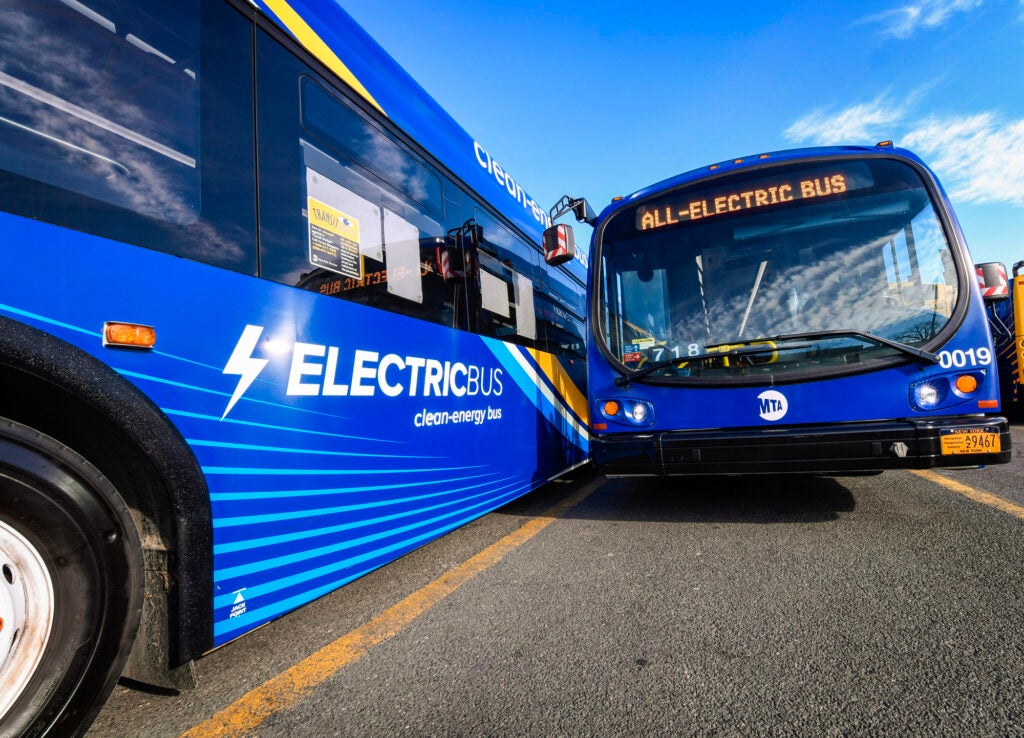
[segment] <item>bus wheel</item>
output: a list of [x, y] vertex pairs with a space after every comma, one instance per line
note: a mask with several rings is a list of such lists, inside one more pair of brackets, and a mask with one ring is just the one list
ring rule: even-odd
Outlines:
[[0, 417], [0, 669], [0, 736], [71, 735], [84, 732], [115, 684], [129, 652], [140, 619], [143, 585], [143, 566], [138, 535], [128, 509], [110, 482], [84, 458], [54, 439]]

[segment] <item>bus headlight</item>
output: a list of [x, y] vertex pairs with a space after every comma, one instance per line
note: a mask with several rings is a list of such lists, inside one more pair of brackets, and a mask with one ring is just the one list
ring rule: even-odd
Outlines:
[[609, 420], [630, 425], [645, 427], [653, 425], [655, 420], [653, 403], [645, 400], [627, 399], [599, 399], [597, 404], [601, 414]]
[[924, 383], [917, 385], [915, 393], [916, 403], [925, 408], [930, 408], [936, 406], [939, 402], [939, 392], [933, 384], [929, 383]]
[[913, 406], [920, 410], [932, 410], [939, 406], [946, 398], [949, 393], [949, 383], [946, 378], [934, 378], [911, 385], [911, 398]]
[[644, 424], [649, 413], [646, 404], [642, 403], [635, 403], [630, 411], [630, 417], [636, 424]]

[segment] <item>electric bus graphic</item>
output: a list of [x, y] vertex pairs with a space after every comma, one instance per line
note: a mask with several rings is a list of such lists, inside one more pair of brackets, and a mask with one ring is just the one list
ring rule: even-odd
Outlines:
[[[1004, 463], [1010, 459], [1009, 427], [1000, 410], [995, 359], [984, 307], [962, 233], [936, 177], [914, 155], [885, 142], [877, 146], [786, 151], [716, 165], [669, 179], [615, 202], [596, 218], [583, 200], [564, 199], [560, 207], [595, 225], [590, 256], [588, 386], [592, 424], [591, 453], [599, 469], [610, 475], [667, 475], [801, 471], [834, 472]], [[545, 249], [555, 264], [573, 253], [558, 243], [572, 240], [568, 225], [557, 225], [545, 233]]]
[[0, 15], [0, 561], [0, 734], [64, 734], [85, 729], [119, 675], [170, 688], [189, 684], [192, 659], [421, 546], [586, 461], [590, 440], [585, 395], [584, 268], [579, 259], [553, 271], [544, 267], [539, 242], [548, 217], [496, 157], [457, 124], [331, 0], [183, 0], [10, 0]]

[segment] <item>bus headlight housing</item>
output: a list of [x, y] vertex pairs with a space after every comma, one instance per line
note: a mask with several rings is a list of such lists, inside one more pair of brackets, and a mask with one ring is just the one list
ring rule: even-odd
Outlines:
[[917, 410], [930, 411], [941, 407], [955, 405], [978, 396], [985, 384], [986, 374], [985, 370], [969, 370], [951, 374], [931, 377], [925, 380], [910, 385], [910, 398], [912, 406]]
[[616, 399], [599, 399], [597, 403], [600, 413], [606, 418], [620, 423], [642, 427], [647, 427], [654, 424], [655, 418], [653, 403], [645, 400], [620, 398]]

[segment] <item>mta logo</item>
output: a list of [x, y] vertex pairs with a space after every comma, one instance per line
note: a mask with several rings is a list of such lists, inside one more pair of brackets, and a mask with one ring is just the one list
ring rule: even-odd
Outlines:
[[788, 410], [788, 402], [786, 397], [782, 393], [775, 390], [768, 390], [759, 394], [757, 397], [759, 404], [758, 411], [761, 418], [768, 421], [775, 421], [779, 420], [785, 416]]

